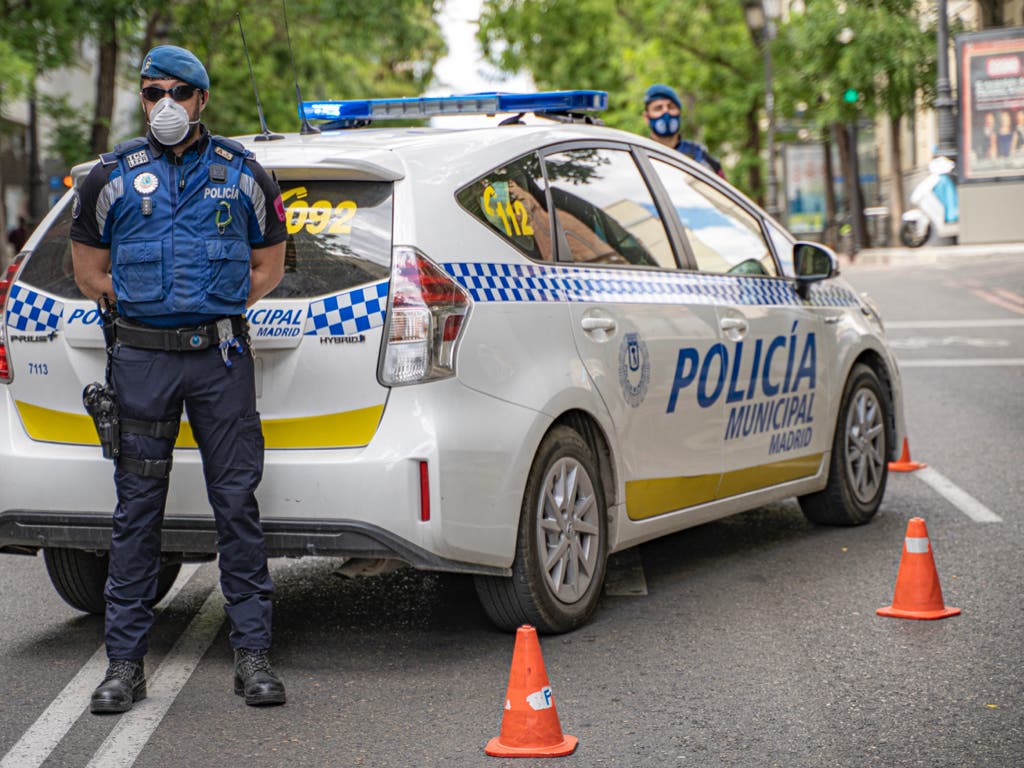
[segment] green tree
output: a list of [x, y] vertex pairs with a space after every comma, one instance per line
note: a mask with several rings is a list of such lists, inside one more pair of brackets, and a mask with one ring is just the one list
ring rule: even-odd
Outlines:
[[[36, 220], [44, 214], [45, 202], [41, 171], [36, 80], [43, 74], [74, 61], [76, 42], [80, 37], [84, 17], [82, 8], [71, 0], [4, 0], [0, 6], [0, 43], [11, 56], [11, 61], [3, 66], [4, 72], [12, 73], [12, 81], [4, 81], [5, 88], [10, 87], [13, 94], [25, 93], [29, 107], [29, 130], [28, 175], [30, 187], [29, 204], [29, 217]], [[1, 93], [0, 98], [9, 98]]]
[[[287, 19], [298, 80], [304, 100], [418, 95], [424, 91], [432, 78], [434, 66], [446, 51], [436, 18], [441, 6], [439, 0], [296, 0], [287, 4]], [[178, 0], [171, 9], [169, 31], [164, 39], [151, 38], [148, 43], [171, 43], [187, 47], [203, 60], [211, 76], [211, 100], [203, 119], [219, 134], [258, 133], [260, 129], [246, 55], [242, 45], [236, 13], [240, 14], [256, 84], [270, 130], [297, 130], [298, 121], [292, 60], [285, 31], [285, 18], [281, 5], [254, 6], [237, 0]]]
[[[891, 164], [893, 169], [892, 218], [895, 223], [902, 212], [902, 162], [899, 137], [903, 117], [913, 114], [917, 103], [930, 104], [934, 96], [936, 53], [934, 27], [925, 21], [915, 0], [807, 0], [803, 13], [794, 12], [780, 31], [774, 53], [787, 63], [779, 80], [780, 110], [792, 115], [800, 101], [809, 106], [805, 114], [822, 136], [833, 136], [838, 142], [844, 178], [852, 179], [847, 127], [855, 121], [887, 116], [890, 127]], [[864, 233], [863, 211], [856, 207], [852, 212]], [[853, 101], [842, 98], [847, 91], [857, 94]]]
[[557, 0], [486, 0], [480, 22], [479, 38], [487, 59], [505, 71], [527, 70], [540, 88], [596, 88], [609, 91], [609, 109], [603, 118], [608, 125], [640, 133], [648, 132], [641, 116], [643, 93], [652, 82], [667, 82], [675, 87], [684, 103], [683, 134], [706, 143], [712, 152], [725, 158], [731, 178], [754, 195], [762, 193], [761, 139], [758, 121], [764, 96], [760, 54], [743, 20], [742, 5], [734, 0], [704, 0], [683, 3], [673, 0], [580, 0], [570, 3]]

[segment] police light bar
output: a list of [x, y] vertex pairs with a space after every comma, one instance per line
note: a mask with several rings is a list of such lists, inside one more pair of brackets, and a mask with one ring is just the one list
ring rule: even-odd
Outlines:
[[540, 115], [547, 113], [560, 114], [603, 110], [607, 108], [608, 92], [588, 90], [539, 92], [524, 94], [489, 92], [457, 96], [328, 101], [302, 101], [300, 117], [315, 120], [348, 121], [419, 119], [451, 115], [494, 115], [500, 113], [522, 113], [529, 112]]

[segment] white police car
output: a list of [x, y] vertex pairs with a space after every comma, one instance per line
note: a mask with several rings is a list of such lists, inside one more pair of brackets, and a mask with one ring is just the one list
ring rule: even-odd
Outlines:
[[[577, 115], [605, 105], [602, 92], [559, 92], [529, 95], [304, 103], [305, 116], [328, 121], [322, 133], [242, 139], [281, 183], [289, 233], [285, 280], [250, 312], [267, 462], [259, 497], [270, 555], [334, 555], [374, 567], [389, 562], [474, 575], [482, 604], [497, 625], [511, 629], [526, 621], [549, 633], [568, 630], [587, 620], [600, 596], [608, 554], [662, 535], [794, 495], [811, 521], [830, 524], [861, 524], [876, 514], [903, 429], [900, 376], [874, 309], [839, 278], [833, 253], [794, 238], [723, 180], [645, 138], [589, 124]], [[0, 552], [43, 553], [55, 587], [77, 609], [100, 612], [114, 497], [111, 465], [102, 458], [95, 430], [81, 403], [82, 388], [103, 376], [105, 357], [97, 309], [74, 286], [69, 247], [70, 193], [46, 218], [0, 283]], [[182, 423], [163, 531], [165, 592], [183, 561], [213, 557], [216, 536], [192, 435]], [[460, 130], [339, 127], [374, 118], [470, 112], [548, 113], [561, 121]]]

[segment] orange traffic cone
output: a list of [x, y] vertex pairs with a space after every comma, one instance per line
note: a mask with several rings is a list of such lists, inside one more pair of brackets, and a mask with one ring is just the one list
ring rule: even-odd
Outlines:
[[903, 442], [901, 458], [897, 461], [890, 461], [888, 467], [890, 471], [903, 472], [909, 472], [924, 468], [928, 464], [912, 461], [910, 457], [909, 442], [905, 436]]
[[913, 619], [939, 619], [960, 614], [960, 608], [945, 607], [925, 523], [922, 518], [916, 517], [909, 520], [902, 553], [892, 605], [877, 609], [876, 613], [882, 616]]
[[486, 754], [501, 757], [555, 757], [571, 754], [578, 743], [577, 738], [562, 733], [551, 689], [545, 669], [535, 628], [524, 624], [517, 631], [500, 735], [490, 740], [485, 749]]

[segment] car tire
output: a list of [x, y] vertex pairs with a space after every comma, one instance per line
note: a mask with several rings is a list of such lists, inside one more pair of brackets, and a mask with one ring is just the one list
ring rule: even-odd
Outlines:
[[827, 485], [822, 491], [800, 497], [799, 502], [804, 515], [812, 522], [827, 525], [858, 525], [868, 522], [876, 513], [884, 495], [887, 480], [890, 437], [890, 405], [877, 374], [869, 366], [858, 364], [853, 368], [845, 386], [835, 432]]
[[903, 222], [900, 227], [899, 234], [900, 241], [904, 246], [914, 248], [922, 246], [929, 239], [931, 230], [930, 223], [926, 225], [922, 233], [917, 233], [917, 228], [913, 222]]
[[567, 426], [555, 426], [542, 440], [530, 470], [522, 503], [512, 577], [477, 576], [474, 581], [481, 604], [493, 623], [503, 630], [512, 631], [524, 624], [533, 625], [540, 633], [563, 633], [579, 627], [591, 616], [601, 595], [606, 568], [608, 542], [605, 498], [592, 449], [577, 432]]
[[[77, 549], [44, 547], [44, 559], [51, 582], [59, 595], [67, 604], [80, 611], [91, 614], [103, 614], [105, 610], [104, 589], [107, 577], [109, 558], [109, 552], [95, 552]], [[180, 572], [180, 562], [163, 564], [159, 575], [154, 605], [167, 594]]]

